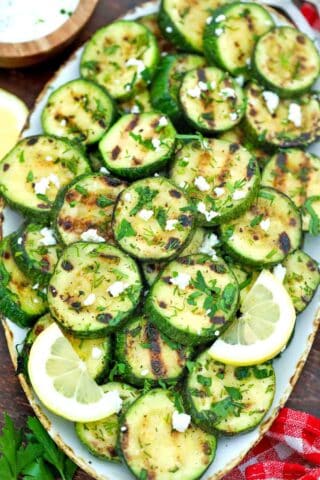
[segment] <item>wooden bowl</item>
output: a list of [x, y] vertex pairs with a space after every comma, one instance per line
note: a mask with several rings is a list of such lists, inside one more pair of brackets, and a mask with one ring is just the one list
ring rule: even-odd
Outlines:
[[72, 16], [65, 21], [58, 29], [47, 35], [32, 41], [12, 43], [8, 43], [0, 42], [0, 67], [7, 68], [26, 67], [43, 61], [49, 58], [65, 48], [74, 39], [90, 18], [99, 0], [80, 0], [78, 5]]

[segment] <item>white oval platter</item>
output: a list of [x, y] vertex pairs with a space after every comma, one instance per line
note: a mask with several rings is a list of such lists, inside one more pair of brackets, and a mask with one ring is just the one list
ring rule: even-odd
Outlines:
[[[246, 454], [261, 438], [268, 429], [276, 417], [280, 407], [284, 405], [290, 394], [301, 372], [310, 350], [320, 322], [320, 315], [319, 306], [320, 294], [319, 289], [314, 298], [305, 311], [298, 317], [294, 336], [288, 348], [274, 362], [276, 374], [276, 392], [273, 404], [262, 424], [251, 432], [234, 438], [223, 437], [219, 439], [216, 458], [201, 480], [216, 480], [220, 479], [243, 459]], [[23, 376], [19, 374], [19, 379], [31, 406], [49, 433], [59, 446], [85, 471], [94, 478], [98, 480], [132, 480], [132, 476], [125, 466], [109, 463], [93, 457], [80, 443], [74, 431], [73, 424], [54, 415], [44, 408], [26, 382]], [[27, 136], [41, 133], [40, 115], [43, 108], [51, 91], [66, 82], [79, 76], [79, 61], [83, 47], [80, 47], [58, 71], [42, 91], [30, 116], [28, 125], [23, 132], [23, 136]], [[16, 346], [22, 343], [26, 334], [26, 330], [18, 327], [11, 321], [3, 318], [3, 324], [10, 353], [13, 363], [16, 367]], [[23, 219], [16, 213], [5, 206], [4, 211], [3, 234], [6, 235], [17, 229]], [[157, 3], [151, 2], [142, 5], [124, 17], [130, 19], [156, 12], [158, 7]], [[320, 262], [320, 241], [307, 235], [304, 247], [307, 252]], [[311, 30], [301, 16], [294, 9], [288, 12], [295, 15], [293, 21], [298, 24], [300, 29], [310, 35]], [[320, 156], [320, 141], [312, 146], [311, 150]], [[288, 2], [277, 2], [273, 0], [265, 0], [264, 3], [283, 5]], [[320, 90], [320, 79], [317, 86]], [[280, 18], [275, 17], [278, 23]]]

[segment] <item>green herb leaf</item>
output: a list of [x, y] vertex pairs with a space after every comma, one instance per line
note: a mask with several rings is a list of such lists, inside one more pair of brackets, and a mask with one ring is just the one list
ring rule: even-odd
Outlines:
[[261, 198], [268, 200], [272, 203], [275, 198], [276, 197], [272, 194], [266, 191], [262, 190], [260, 190], [258, 194], [258, 197]]
[[135, 190], [139, 197], [139, 198], [136, 204], [130, 212], [130, 216], [135, 215], [144, 207], [150, 207], [153, 200], [157, 195], [159, 193], [158, 190], [151, 189], [149, 186], [144, 187], [139, 186]]
[[250, 226], [253, 227], [254, 227], [260, 224], [263, 219], [263, 214], [262, 214], [255, 216], [251, 222], [250, 221]]
[[211, 386], [212, 384], [212, 379], [209, 377], [204, 376], [200, 374], [198, 375], [197, 376], [197, 380], [201, 385], [206, 386]]
[[104, 208], [106, 207], [114, 204], [114, 201], [109, 199], [109, 198], [104, 195], [100, 194], [102, 195], [99, 195], [96, 201], [97, 206], [101, 207], [99, 208]]
[[131, 224], [125, 219], [124, 218], [121, 222], [119, 227], [117, 231], [117, 240], [120, 241], [124, 238], [127, 237], [135, 236], [137, 234], [136, 233]]
[[236, 400], [234, 401], [240, 400], [242, 399], [242, 395], [239, 389], [234, 387], [224, 386], [226, 387], [224, 387], [227, 392], [232, 400]]
[[239, 380], [241, 380], [249, 377], [250, 375], [250, 371], [249, 367], [237, 367], [235, 370], [235, 377]]
[[167, 214], [164, 208], [163, 207], [159, 207], [157, 210], [156, 215], [156, 219], [158, 222], [162, 230], [165, 230], [167, 219]]

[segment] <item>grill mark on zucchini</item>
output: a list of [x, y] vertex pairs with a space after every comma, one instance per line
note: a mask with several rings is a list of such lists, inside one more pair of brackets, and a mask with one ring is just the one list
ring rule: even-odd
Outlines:
[[116, 160], [121, 151], [121, 149], [118, 145], [114, 147], [111, 153], [111, 158], [112, 160]]
[[291, 246], [290, 238], [288, 236], [286, 232], [282, 232], [279, 236], [279, 244], [281, 249], [286, 255], [290, 252]]

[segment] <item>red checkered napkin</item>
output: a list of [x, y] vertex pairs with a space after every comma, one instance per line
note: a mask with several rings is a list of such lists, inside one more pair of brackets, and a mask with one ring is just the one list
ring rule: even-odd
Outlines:
[[256, 447], [251, 450], [239, 466], [226, 475], [223, 480], [320, 480], [320, 420], [308, 414], [286, 408], [283, 408], [270, 429]]

